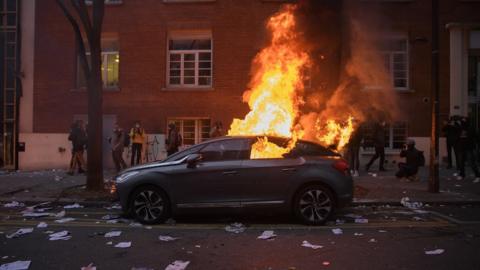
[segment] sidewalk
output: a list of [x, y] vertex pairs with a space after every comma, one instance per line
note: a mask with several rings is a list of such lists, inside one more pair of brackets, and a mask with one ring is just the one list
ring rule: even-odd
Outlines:
[[[354, 204], [382, 204], [399, 205], [402, 198], [409, 197], [411, 201], [416, 201], [425, 203], [448, 204], [480, 204], [480, 183], [473, 183], [474, 177], [470, 176], [463, 180], [457, 180], [452, 176], [455, 171], [440, 169], [440, 193], [435, 194], [428, 192], [428, 168], [424, 168], [419, 172], [420, 182], [408, 182], [400, 180], [394, 177], [394, 171], [365, 173], [361, 171], [361, 176], [354, 179], [355, 189]], [[87, 204], [101, 204], [108, 203], [109, 197], [102, 193], [95, 194], [82, 192], [82, 187], [86, 182], [85, 174], [70, 176], [63, 170], [47, 170], [49, 171], [17, 172], [0, 174], [0, 201], [5, 202], [15, 201], [24, 202], [34, 202], [57, 201], [65, 203], [76, 202]], [[112, 176], [112, 173], [106, 172], [106, 179]]]

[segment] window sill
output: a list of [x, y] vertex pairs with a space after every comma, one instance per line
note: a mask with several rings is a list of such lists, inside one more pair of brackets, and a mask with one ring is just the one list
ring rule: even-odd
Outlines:
[[[105, 92], [118, 92], [120, 91], [120, 87], [104, 87], [103, 90]], [[87, 92], [87, 88], [85, 87], [78, 87], [80, 88], [75, 88], [69, 90], [72, 92]]]
[[170, 92], [168, 91], [175, 92], [175, 91], [182, 92], [187, 92], [191, 91], [196, 92], [203, 92], [214, 91], [214, 88], [212, 87], [166, 87], [161, 89], [163, 91], [165, 91]]

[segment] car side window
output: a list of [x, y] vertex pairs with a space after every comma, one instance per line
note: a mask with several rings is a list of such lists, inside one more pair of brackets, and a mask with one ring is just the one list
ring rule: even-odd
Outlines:
[[301, 141], [297, 141], [297, 142], [294, 148], [290, 152], [285, 155], [285, 157], [289, 157], [294, 158], [292, 157], [307, 156], [338, 156], [339, 154], [334, 152], [331, 150], [322, 146], [314, 144], [309, 142]]
[[[243, 139], [231, 139], [227, 140], [216, 141], [211, 143], [206, 146], [199, 152], [202, 156], [202, 161], [218, 161], [237, 160], [242, 159], [246, 152], [250, 151], [247, 142], [247, 140]], [[248, 153], [247, 156], [250, 154]]]
[[193, 146], [186, 149], [180, 152], [178, 152], [176, 153], [164, 160], [164, 162], [170, 162], [179, 160], [191, 154], [197, 153], [204, 145], [199, 145], [197, 146]]

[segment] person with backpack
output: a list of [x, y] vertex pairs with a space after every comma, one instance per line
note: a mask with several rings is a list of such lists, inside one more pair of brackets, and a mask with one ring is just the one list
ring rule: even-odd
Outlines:
[[415, 140], [409, 139], [400, 154], [400, 157], [406, 158], [406, 162], [400, 162], [398, 165], [399, 170], [397, 171], [396, 176], [398, 178], [402, 178], [404, 177], [411, 181], [415, 181], [419, 179], [416, 176], [418, 172], [418, 168], [425, 165], [425, 159], [422, 151], [419, 151], [415, 146]]
[[139, 121], [137, 121], [136, 123], [135, 121], [135, 126], [131, 129], [129, 135], [131, 142], [131, 166], [133, 166], [137, 164], [140, 164], [142, 153], [143, 143], [144, 145], [146, 136], [145, 131], [141, 126]]
[[117, 173], [122, 170], [126, 168], [127, 166], [123, 158], [124, 145], [126, 144], [127, 139], [124, 132], [122, 128], [119, 127], [118, 123], [116, 123], [114, 127], [113, 133], [111, 138], [110, 141], [112, 149], [112, 157], [115, 165], [116, 171]]
[[182, 144], [182, 138], [177, 128], [174, 123], [170, 123], [168, 126], [169, 128], [166, 142], [167, 148], [167, 156], [169, 156], [177, 152], [178, 152], [179, 148]]

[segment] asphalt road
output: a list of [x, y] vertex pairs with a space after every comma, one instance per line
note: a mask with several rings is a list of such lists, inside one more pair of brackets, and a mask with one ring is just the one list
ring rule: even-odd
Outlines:
[[[310, 227], [297, 224], [287, 217], [224, 217], [180, 218], [174, 223], [151, 226], [140, 226], [127, 219], [116, 223], [108, 223], [106, 214], [113, 218], [120, 213], [116, 209], [95, 208], [67, 209], [65, 217], [76, 218], [64, 224], [55, 223], [59, 218], [50, 217], [36, 218], [24, 218], [20, 212], [25, 208], [0, 208], [0, 265], [19, 260], [31, 260], [30, 270], [78, 269], [92, 262], [99, 269], [163, 269], [176, 260], [189, 261], [188, 269], [263, 269], [303, 270], [316, 269], [480, 269], [480, 208], [472, 206], [422, 208], [428, 213], [419, 213], [403, 207], [362, 207], [343, 209], [324, 227]], [[225, 231], [225, 226], [234, 221], [240, 222], [246, 227], [245, 231], [237, 234]], [[49, 241], [49, 233], [62, 231], [67, 230], [72, 237], [68, 240]], [[20, 228], [34, 227], [32, 233], [9, 239], [5, 237]], [[264, 230], [273, 230], [277, 236], [270, 240], [256, 239]], [[180, 238], [174, 241], [165, 242], [158, 239], [161, 234]], [[111, 231], [122, 231], [119, 237], [105, 238], [104, 234]], [[303, 241], [324, 247], [315, 249], [300, 246]], [[113, 246], [120, 242], [131, 242], [131, 247], [122, 249]], [[442, 254], [428, 256], [425, 252], [438, 249], [445, 250]], [[355, 223], [356, 216], [368, 219], [368, 223]], [[60, 205], [46, 212], [58, 213], [62, 210]], [[49, 225], [45, 228], [35, 228], [42, 221]], [[335, 235], [331, 229], [342, 229], [342, 234]]]

